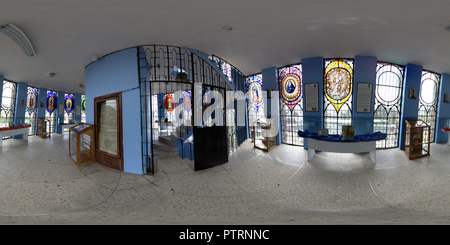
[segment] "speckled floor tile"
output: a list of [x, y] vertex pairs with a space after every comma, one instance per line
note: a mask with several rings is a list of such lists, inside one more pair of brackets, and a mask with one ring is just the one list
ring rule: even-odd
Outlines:
[[402, 151], [398, 149], [377, 150], [377, 164], [371, 161], [368, 154], [345, 154], [317, 152], [312, 160], [307, 161], [307, 152], [303, 147], [280, 145], [268, 153], [254, 148], [249, 139], [230, 155], [228, 163], [201, 171], [194, 171], [174, 154], [161, 154], [158, 159], [158, 172], [154, 175], [138, 175], [121, 172], [96, 163], [78, 168], [68, 157], [68, 135], [54, 134], [49, 140], [31, 136], [28, 141], [20, 140], [5, 140], [0, 150], [0, 224], [231, 224], [450, 224], [450, 146], [446, 144], [431, 144], [431, 156], [409, 161]]

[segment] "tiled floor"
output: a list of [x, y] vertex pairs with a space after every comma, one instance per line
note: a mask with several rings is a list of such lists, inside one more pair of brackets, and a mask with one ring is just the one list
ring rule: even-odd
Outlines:
[[342, 154], [318, 152], [311, 161], [307, 162], [307, 152], [301, 147], [280, 145], [268, 153], [252, 148], [252, 144], [248, 141], [229, 157], [229, 163], [202, 171], [194, 172], [174, 154], [159, 157], [159, 172], [154, 175], [134, 175], [113, 170], [96, 163], [79, 168], [68, 158], [68, 135], [53, 134], [48, 140], [30, 136], [28, 141], [20, 140], [5, 140], [0, 151], [0, 224], [450, 224], [450, 146], [443, 144], [432, 144], [432, 156], [409, 161], [400, 149], [377, 150], [377, 163], [373, 164], [367, 154]]

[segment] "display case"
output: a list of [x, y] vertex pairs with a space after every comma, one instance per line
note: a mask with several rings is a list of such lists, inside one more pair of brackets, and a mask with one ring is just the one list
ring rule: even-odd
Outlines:
[[37, 136], [41, 137], [42, 138], [48, 138], [52, 135], [51, 134], [50, 132], [47, 132], [47, 126], [51, 127], [50, 122], [51, 124], [50, 120], [43, 118], [38, 118], [37, 127]]
[[256, 124], [260, 124], [261, 132], [261, 137], [257, 138], [256, 136], [256, 132], [254, 130], [253, 135], [254, 148], [257, 148], [268, 152], [269, 151], [275, 147], [276, 147], [276, 140], [275, 135], [276, 137], [275, 126], [275, 122], [274, 118], [260, 118], [256, 123]]
[[404, 140], [405, 144], [404, 149], [405, 154], [410, 160], [422, 157], [429, 156], [430, 154], [430, 126], [422, 120], [405, 120], [405, 129]]
[[69, 129], [69, 154], [71, 158], [77, 166], [83, 166], [95, 162], [95, 135], [94, 126], [86, 123], [81, 123]]

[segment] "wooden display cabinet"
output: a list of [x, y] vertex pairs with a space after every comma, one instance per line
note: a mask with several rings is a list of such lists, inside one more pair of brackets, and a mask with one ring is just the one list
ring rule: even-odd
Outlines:
[[253, 136], [254, 148], [257, 148], [268, 152], [269, 151], [276, 147], [276, 135], [274, 131], [275, 127], [275, 122], [274, 118], [261, 118], [263, 119], [259, 119], [256, 123], [261, 125], [261, 133], [262, 139], [258, 139], [255, 137], [256, 133], [255, 130], [255, 126], [253, 129]]
[[422, 120], [405, 120], [405, 129], [404, 140], [405, 144], [404, 149], [405, 154], [410, 160], [422, 157], [429, 156], [430, 154], [430, 138], [431, 140], [430, 133], [430, 126]]
[[69, 129], [69, 155], [74, 162], [78, 166], [83, 166], [95, 162], [95, 137], [94, 126], [86, 123], [81, 123]]
[[47, 126], [48, 124], [50, 128], [51, 127], [51, 123], [48, 119], [42, 118], [38, 118], [37, 125], [37, 136], [41, 137], [42, 138], [48, 138], [52, 135], [51, 134], [50, 132], [47, 132]]

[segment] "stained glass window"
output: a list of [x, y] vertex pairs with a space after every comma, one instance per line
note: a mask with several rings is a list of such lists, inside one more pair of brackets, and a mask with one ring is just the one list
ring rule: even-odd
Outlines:
[[[73, 94], [65, 94], [64, 99], [64, 123], [72, 123], [74, 118], [74, 112], [73, 114], [74, 108], [74, 99]], [[63, 130], [65, 131], [69, 131], [69, 129], [67, 128]]]
[[35, 134], [36, 120], [36, 113], [37, 105], [36, 107], [37, 101], [38, 92], [37, 88], [29, 87], [28, 86], [26, 108], [25, 115], [25, 119], [24, 123], [30, 124], [31, 126], [29, 129], [29, 135], [33, 135]]
[[324, 123], [323, 127], [328, 129], [330, 134], [341, 134], [343, 124], [344, 125], [351, 125], [352, 109], [351, 111], [352, 103], [353, 77], [353, 60], [341, 59], [333, 59], [331, 60], [325, 60], [324, 83]]
[[282, 143], [303, 146], [303, 138], [298, 137], [297, 133], [299, 130], [303, 130], [303, 118], [302, 99], [303, 95], [302, 90], [302, 68], [301, 64], [291, 66], [278, 69], [279, 74], [279, 78], [278, 82], [280, 94], [280, 106], [281, 110], [280, 117], [281, 125]]
[[47, 123], [47, 132], [55, 133], [56, 117], [56, 111], [55, 113], [57, 106], [57, 96], [55, 91], [50, 91], [50, 89], [47, 93], [46, 104], [46, 109], [45, 118], [49, 120], [50, 122], [51, 123]]
[[434, 142], [434, 136], [435, 130], [438, 100], [440, 80], [440, 75], [429, 71], [423, 71], [422, 76], [419, 95], [419, 100], [418, 119], [423, 121], [430, 125], [430, 136], [431, 138], [429, 142]]
[[[262, 74], [257, 74], [246, 78], [246, 92], [248, 100], [248, 121], [249, 121], [248, 125], [252, 127], [252, 122], [256, 122], [259, 119], [265, 117], [264, 112], [263, 89], [263, 81]], [[257, 138], [261, 136], [261, 129], [260, 124], [256, 124], [254, 129], [255, 137]], [[251, 137], [252, 139], [252, 134]]]
[[377, 65], [376, 79], [375, 96], [374, 125], [374, 133], [379, 131], [387, 134], [387, 138], [384, 140], [380, 140], [376, 142], [376, 148], [389, 148], [398, 147], [398, 141], [400, 125], [401, 104], [403, 76], [404, 74], [404, 67], [392, 64], [382, 62], [378, 62]]
[[85, 95], [81, 95], [81, 122], [85, 123], [86, 121], [86, 97]]
[[246, 92], [248, 96], [248, 101], [249, 105], [253, 108], [254, 111], [259, 111], [259, 110], [263, 104], [263, 86], [262, 75], [255, 75], [248, 78], [247, 77]]
[[72, 114], [72, 113], [74, 109], [74, 98], [72, 94], [65, 94], [65, 104], [64, 109], [65, 111], [68, 115]]
[[171, 114], [174, 109], [175, 105], [175, 102], [173, 94], [166, 94], [164, 98], [164, 107], [169, 114]]
[[[2, 89], [2, 94], [0, 106], [0, 127], [9, 127], [9, 123], [14, 121], [14, 116], [15, 109], [16, 93], [16, 83], [4, 80], [3, 83]], [[2, 137], [5, 138], [11, 138], [9, 137]]]

